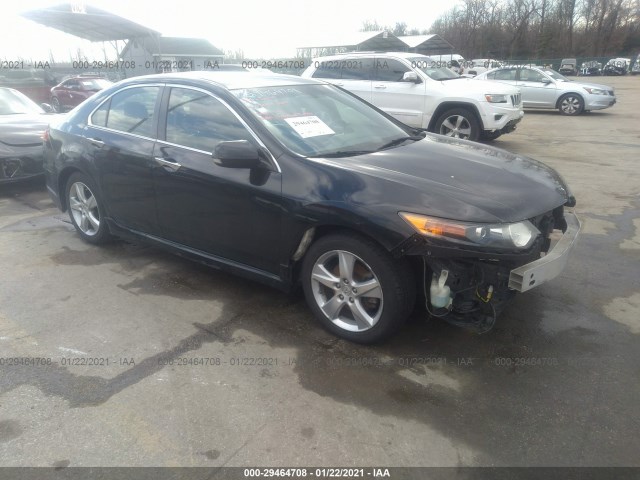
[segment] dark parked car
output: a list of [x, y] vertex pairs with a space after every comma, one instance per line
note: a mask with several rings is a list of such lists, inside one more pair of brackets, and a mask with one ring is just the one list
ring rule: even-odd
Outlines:
[[[144, 240], [199, 261], [290, 291], [301, 284], [311, 310], [324, 326], [337, 335], [358, 342], [372, 342], [386, 337], [403, 323], [419, 298], [434, 316], [483, 331], [492, 327], [499, 312], [517, 291], [526, 291], [556, 276], [563, 270], [580, 225], [574, 214], [563, 211], [576, 203], [562, 177], [543, 163], [488, 146], [427, 133], [409, 127], [340, 88], [312, 79], [281, 75], [249, 75], [239, 72], [191, 72], [140, 77], [123, 81], [91, 98], [45, 134], [45, 167], [48, 187], [57, 205], [68, 213], [81, 238], [96, 245], [114, 235]], [[550, 234], [555, 231], [560, 240], [551, 248]]]
[[0, 88], [0, 184], [29, 179], [43, 174], [43, 157], [42, 136], [52, 116], [47, 114], [43, 109], [19, 91], [9, 88]]
[[51, 89], [51, 104], [56, 112], [63, 112], [72, 109], [99, 91], [112, 85], [114, 83], [107, 79], [96, 76], [80, 76], [67, 79], [62, 82]]
[[583, 63], [580, 71], [580, 75], [585, 76], [598, 76], [602, 75], [602, 63], [595, 61], [589, 61]]
[[577, 60], [573, 58], [562, 59], [559, 70], [558, 70], [560, 74], [571, 76], [575, 76], [578, 75]]

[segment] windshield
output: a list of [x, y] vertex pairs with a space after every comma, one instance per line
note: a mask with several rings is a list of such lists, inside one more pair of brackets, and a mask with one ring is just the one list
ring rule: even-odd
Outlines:
[[413, 57], [408, 59], [411, 63], [412, 67], [419, 69], [433, 80], [447, 80], [461, 77], [458, 74], [443, 65], [447, 65], [445, 61], [437, 61], [427, 57]]
[[570, 80], [556, 71], [549, 69], [543, 69], [543, 72], [555, 80], [564, 81], [569, 82]]
[[113, 83], [105, 79], [100, 78], [96, 79], [81, 79], [79, 80], [84, 89], [89, 90], [100, 90], [105, 88], [113, 84]]
[[0, 88], [0, 115], [27, 114], [41, 114], [45, 112], [38, 105], [21, 93], [15, 90], [3, 88]]
[[407, 132], [360, 100], [329, 85], [291, 85], [231, 90], [233, 94], [242, 101], [278, 140], [295, 153], [305, 156], [349, 156], [377, 151], [393, 140], [409, 137]]

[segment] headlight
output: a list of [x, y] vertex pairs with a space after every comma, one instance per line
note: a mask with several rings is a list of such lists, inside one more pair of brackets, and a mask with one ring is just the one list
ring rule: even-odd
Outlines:
[[399, 215], [418, 232], [428, 237], [441, 239], [465, 245], [501, 248], [506, 249], [525, 249], [530, 247], [541, 232], [528, 220], [509, 224], [495, 224], [463, 222], [432, 217], [400, 211]]
[[508, 96], [503, 94], [485, 94], [485, 97], [488, 103], [507, 103], [507, 100]]
[[598, 88], [592, 88], [582, 87], [589, 93], [595, 95], [608, 95], [608, 93], [606, 90]]

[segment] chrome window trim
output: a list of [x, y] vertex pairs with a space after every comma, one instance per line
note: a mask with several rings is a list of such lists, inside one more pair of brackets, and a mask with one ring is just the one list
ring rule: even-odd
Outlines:
[[[103, 106], [106, 102], [111, 100], [111, 98], [122, 91], [134, 88], [151, 87], [164, 87], [164, 84], [158, 83], [154, 83], [152, 84], [140, 84], [127, 86], [119, 89], [110, 95], [105, 99], [95, 108], [89, 113], [87, 120], [87, 126], [88, 126], [105, 131], [119, 133], [147, 140], [156, 141], [156, 138], [150, 137], [114, 129], [110, 128], [104, 126], [94, 125], [91, 120], [95, 112]], [[159, 93], [162, 94], [161, 90]], [[158, 101], [156, 98], [156, 102]]]
[[114, 96], [119, 93], [127, 89], [147, 87], [166, 87], [188, 89], [198, 91], [206, 94], [217, 100], [229, 110], [248, 131], [260, 146], [268, 153], [271, 160], [275, 166], [278, 173], [282, 173], [280, 166], [273, 155], [259, 137], [253, 130], [226, 101], [205, 89], [188, 85], [184, 85], [172, 83], [151, 83], [149, 84], [139, 84], [127, 86], [118, 90], [107, 97], [95, 108], [89, 114], [87, 120], [87, 125], [97, 129], [123, 134], [147, 140], [150, 140], [204, 154], [213, 155], [213, 152], [204, 151], [195, 148], [158, 139], [118, 130], [93, 124], [91, 119], [95, 112]]
[[[199, 87], [190, 86], [170, 83], [166, 83], [166, 87], [186, 89], [194, 90], [208, 95], [218, 101], [232, 113], [236, 118], [247, 130], [257, 143], [268, 153], [271, 160], [275, 166], [278, 173], [282, 173], [280, 166], [273, 155], [259, 137], [253, 130], [226, 101], [209, 91]], [[213, 155], [213, 152], [205, 151], [184, 145], [172, 143], [165, 140], [156, 139], [157, 141], [163, 143], [197, 152]]]

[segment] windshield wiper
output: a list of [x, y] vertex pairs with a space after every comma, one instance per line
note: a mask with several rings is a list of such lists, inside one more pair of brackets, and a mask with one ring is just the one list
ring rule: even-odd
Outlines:
[[383, 150], [400, 144], [408, 140], [418, 141], [424, 139], [426, 135], [425, 133], [425, 135], [415, 136], [407, 136], [399, 138], [392, 140], [381, 146], [378, 150]]
[[317, 155], [309, 156], [309, 158], [334, 158], [354, 156], [369, 154], [375, 152], [371, 150], [349, 150], [347, 151], [339, 151], [322, 154]]

